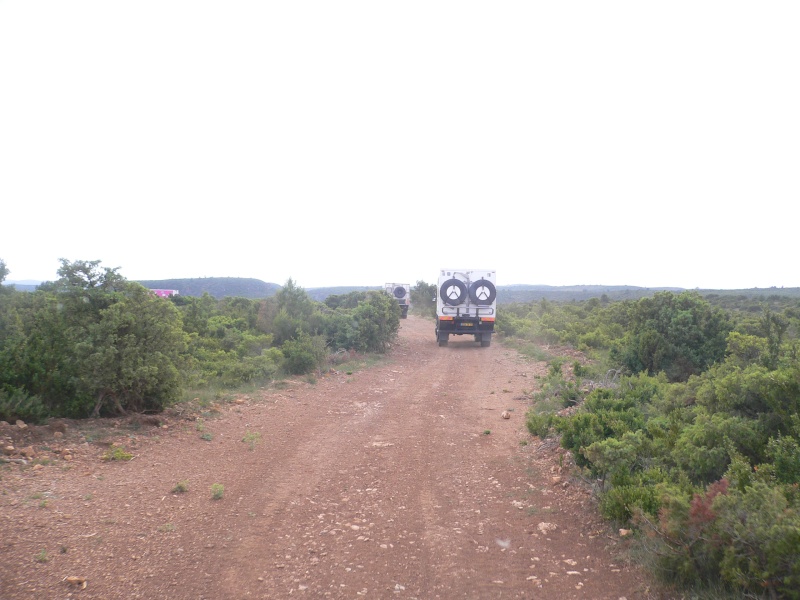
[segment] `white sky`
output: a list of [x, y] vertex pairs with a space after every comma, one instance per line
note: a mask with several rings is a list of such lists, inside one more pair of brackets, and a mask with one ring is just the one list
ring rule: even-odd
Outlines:
[[282, 285], [290, 277], [303, 288], [436, 280], [439, 268], [493, 268], [499, 284], [628, 285], [720, 289], [800, 285], [798, 230], [800, 175], [800, 1], [701, 1], [406, 1], [0, 0], [0, 256], [10, 269], [9, 280], [55, 280], [59, 258], [99, 261], [131, 280], [214, 276], [251, 277]]

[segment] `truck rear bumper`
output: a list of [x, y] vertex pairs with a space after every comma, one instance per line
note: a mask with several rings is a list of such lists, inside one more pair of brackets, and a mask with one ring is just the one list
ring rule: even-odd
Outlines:
[[456, 317], [451, 319], [437, 319], [437, 332], [446, 333], [456, 335], [468, 334], [491, 333], [494, 331], [494, 319], [488, 320], [478, 317]]

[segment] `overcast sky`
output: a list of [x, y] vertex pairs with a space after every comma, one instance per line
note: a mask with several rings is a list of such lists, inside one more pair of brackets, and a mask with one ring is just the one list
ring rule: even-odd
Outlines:
[[800, 285], [798, 238], [800, 227], [800, 1], [706, 1], [426, 2], [338, 1], [0, 0], [0, 256], [10, 270], [8, 280], [55, 280], [59, 259], [101, 261], [130, 280], [199, 277], [250, 277], [281, 284], [291, 277], [301, 287], [436, 281], [439, 268], [496, 269], [498, 284], [626, 285], [721, 289]]

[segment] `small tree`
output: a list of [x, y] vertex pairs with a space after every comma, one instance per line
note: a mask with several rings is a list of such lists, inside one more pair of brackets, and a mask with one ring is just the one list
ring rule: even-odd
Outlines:
[[358, 330], [359, 350], [382, 353], [386, 351], [390, 342], [395, 338], [399, 329], [400, 311], [399, 305], [389, 296], [381, 292], [369, 292], [365, 301], [360, 304], [353, 313], [358, 323]]
[[153, 296], [139, 284], [129, 282], [121, 299], [102, 311], [99, 320], [87, 328], [85, 337], [75, 345], [76, 358], [81, 363], [83, 375], [78, 384], [78, 390], [87, 398], [94, 398], [91, 416], [98, 416], [105, 405], [110, 401], [116, 411], [160, 411], [164, 406], [177, 398], [180, 392], [181, 377], [180, 373], [181, 355], [187, 344], [176, 307], [169, 301]]
[[4, 260], [0, 258], [0, 287], [5, 280], [10, 272]]
[[412, 311], [420, 316], [434, 318], [436, 313], [436, 307], [435, 298], [437, 293], [435, 284], [429, 284], [419, 279], [411, 290], [411, 295]]

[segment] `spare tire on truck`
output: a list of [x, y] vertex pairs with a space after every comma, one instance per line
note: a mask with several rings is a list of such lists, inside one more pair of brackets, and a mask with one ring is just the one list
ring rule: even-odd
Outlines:
[[461, 280], [454, 278], [446, 280], [440, 287], [439, 292], [440, 297], [444, 303], [450, 306], [456, 306], [464, 303], [468, 293], [466, 285]]
[[482, 279], [475, 281], [470, 285], [469, 292], [469, 297], [472, 302], [481, 306], [487, 306], [492, 305], [496, 298], [496, 288], [492, 282], [482, 278]]

